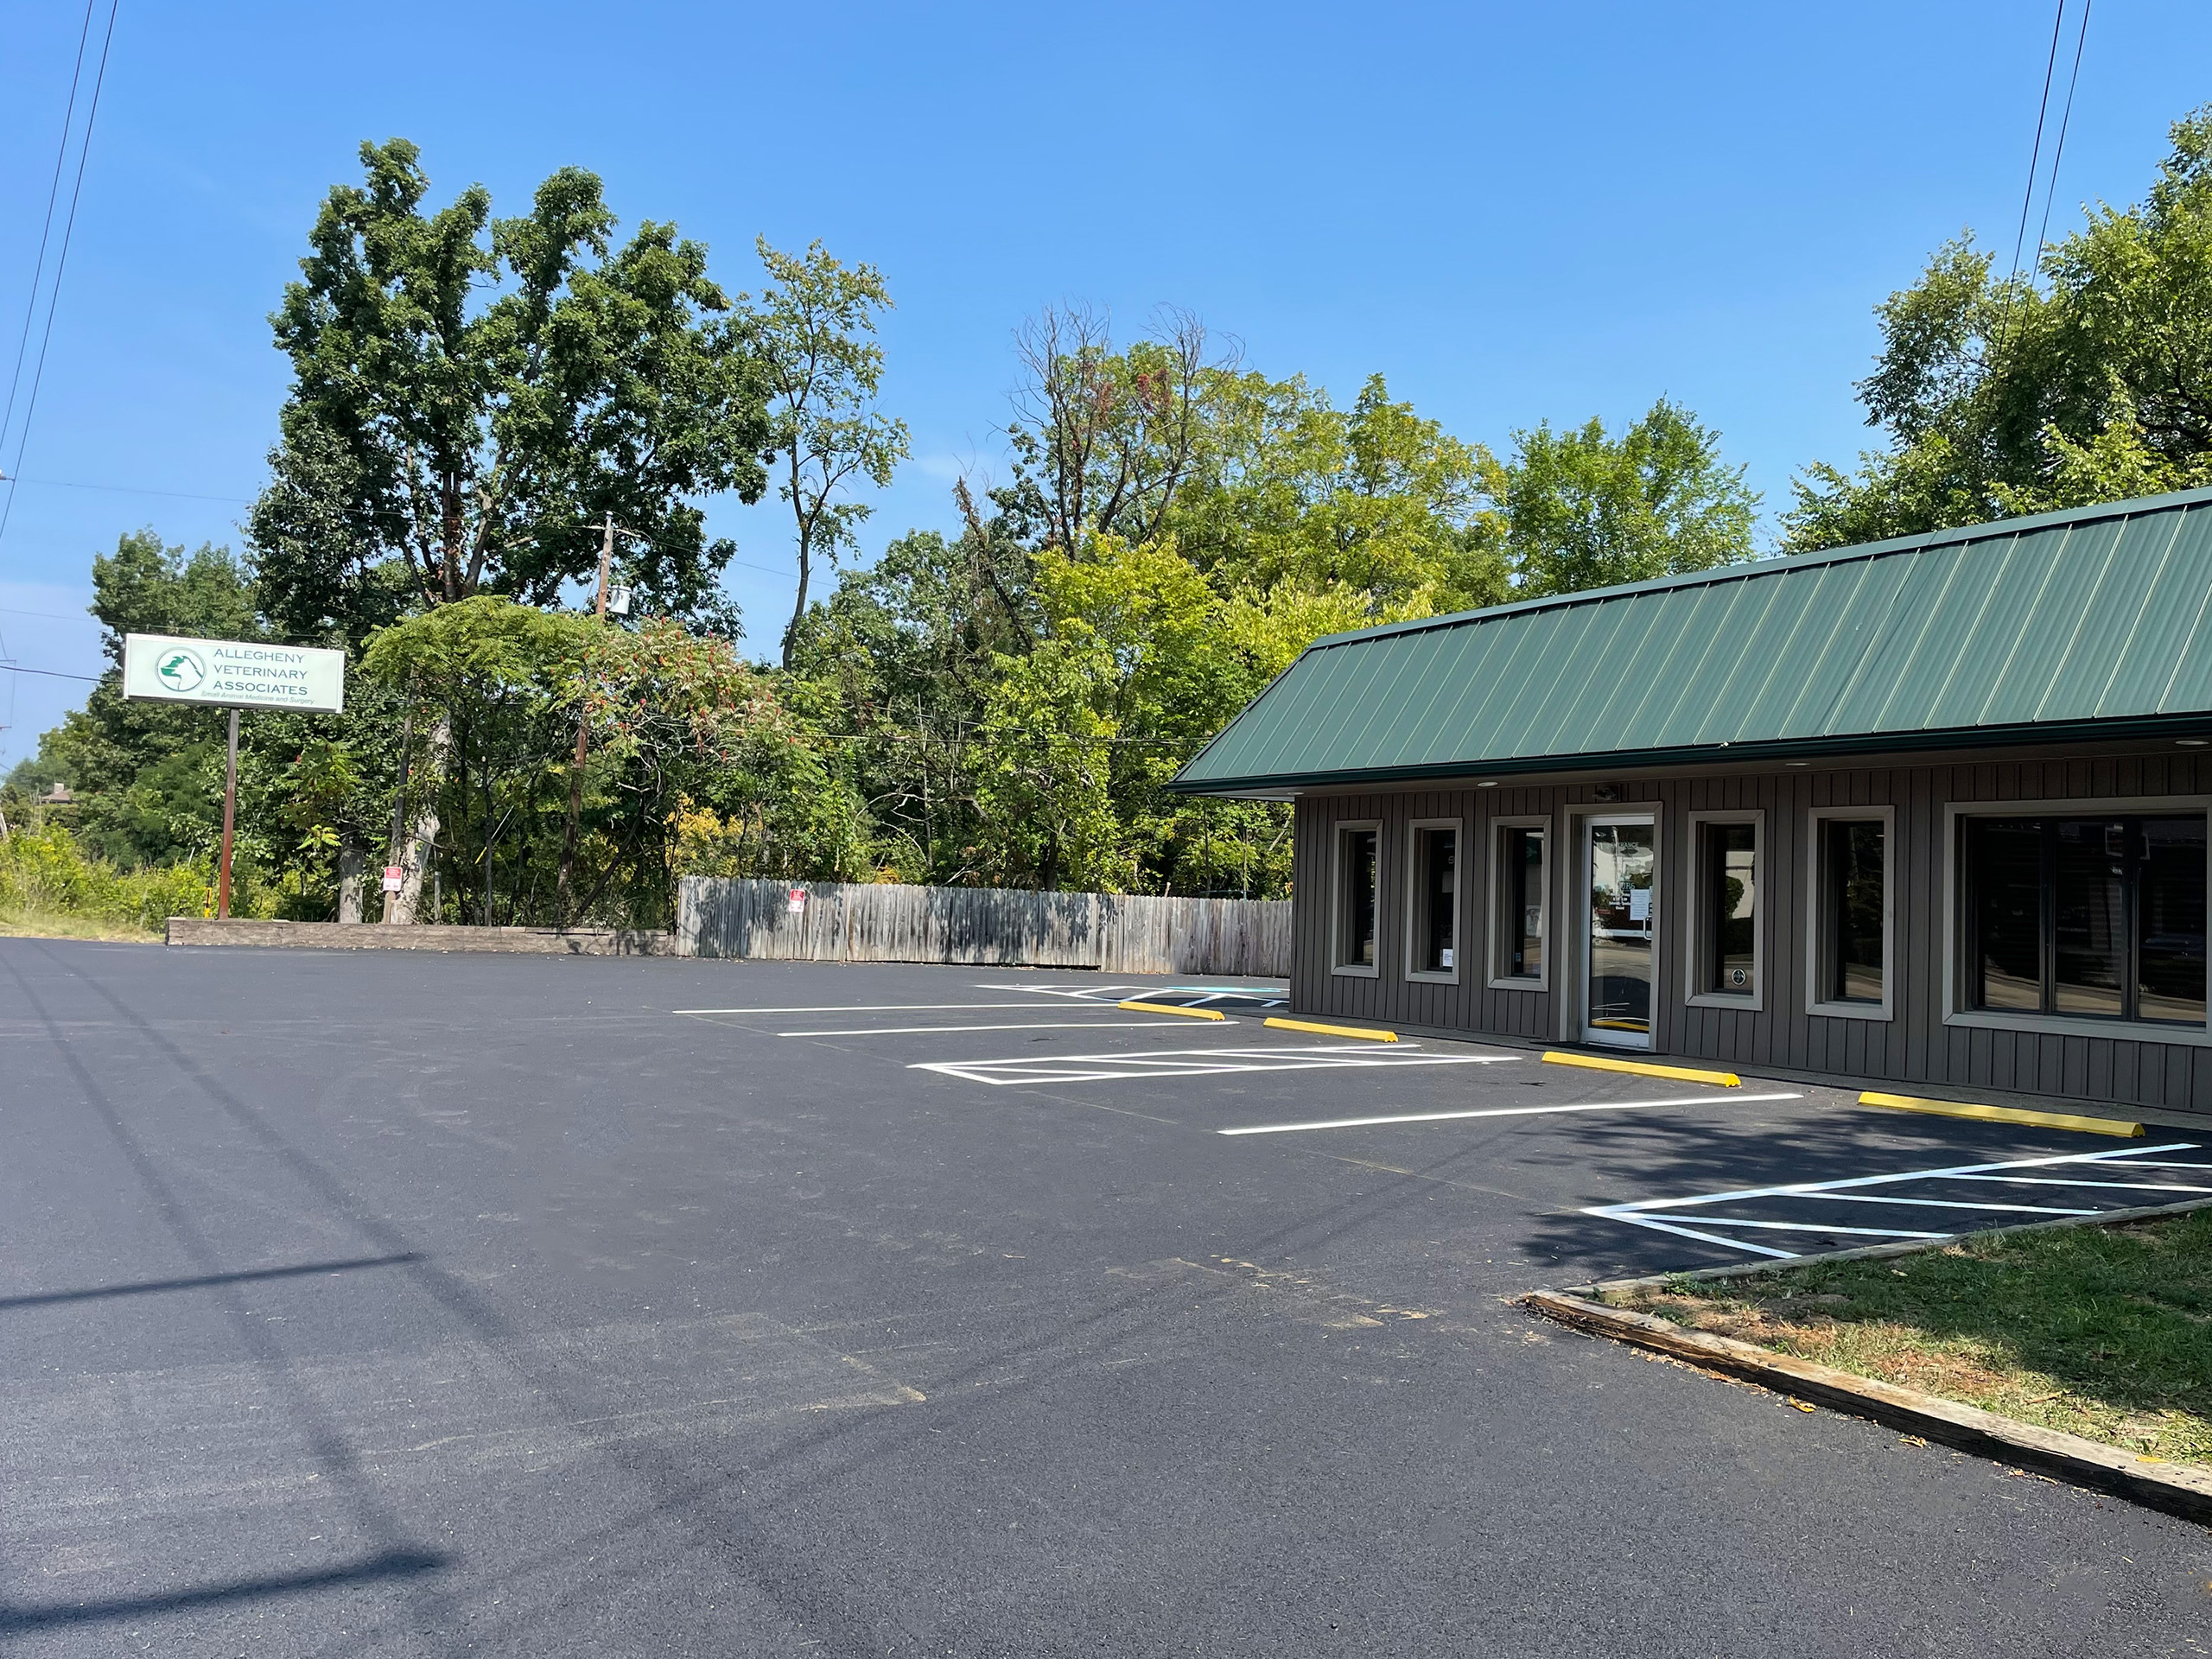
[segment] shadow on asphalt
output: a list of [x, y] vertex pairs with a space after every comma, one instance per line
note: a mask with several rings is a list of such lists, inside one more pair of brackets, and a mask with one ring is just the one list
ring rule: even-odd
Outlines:
[[0, 1313], [30, 1307], [208, 1288], [416, 1263], [423, 1259], [419, 1251], [315, 1262], [289, 1266], [134, 1282], [70, 1291], [41, 1292], [0, 1298]]
[[443, 1570], [453, 1560], [442, 1553], [397, 1548], [352, 1565], [314, 1572], [253, 1578], [158, 1594], [41, 1606], [0, 1603], [0, 1637], [30, 1634], [40, 1630], [147, 1618], [166, 1613], [222, 1606], [387, 1580], [410, 1579]]
[[[1706, 1117], [1643, 1121], [1565, 1120], [1516, 1161], [1563, 1173], [1584, 1172], [1585, 1204], [1613, 1204], [1795, 1183], [1821, 1182], [1929, 1167], [2096, 1150], [2081, 1137], [2029, 1135], [1962, 1126], [1950, 1133], [1904, 1129], [1867, 1109], [1812, 1107], [1780, 1125]], [[1579, 1271], [1649, 1273], [1746, 1261], [1754, 1255], [1568, 1210], [1535, 1218], [1527, 1240], [1531, 1251]], [[1830, 1243], [1810, 1233], [1801, 1236], [1808, 1252], [1866, 1241], [1837, 1235]]]

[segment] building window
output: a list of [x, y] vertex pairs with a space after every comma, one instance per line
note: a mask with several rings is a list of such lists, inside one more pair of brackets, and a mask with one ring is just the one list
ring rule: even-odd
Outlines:
[[2203, 817], [2114, 816], [2096, 817], [1968, 817], [1963, 831], [1966, 1000], [1972, 1009], [2202, 1026], [2206, 1017], [2205, 971], [2207, 823]]
[[1495, 830], [1497, 852], [1493, 906], [1493, 982], [1506, 986], [1541, 986], [1545, 980], [1548, 894], [1547, 830], [1541, 823], [1500, 822]]
[[1336, 829], [1334, 952], [1333, 966], [1341, 973], [1375, 975], [1376, 964], [1379, 824], [1371, 823], [1340, 824]]
[[1459, 832], [1457, 823], [1417, 823], [1411, 827], [1410, 892], [1408, 972], [1412, 977], [1456, 982], [1459, 917], [1458, 863]]
[[1817, 1003], [1873, 1007], [1887, 1005], [1889, 938], [1887, 891], [1888, 823], [1885, 818], [1833, 817], [1817, 821], [1815, 894], [1814, 1000]]
[[1761, 821], [1757, 815], [1727, 817], [1693, 814], [1694, 906], [1689, 944], [1691, 1001], [1710, 999], [1721, 1005], [1758, 1007], [1761, 999]]

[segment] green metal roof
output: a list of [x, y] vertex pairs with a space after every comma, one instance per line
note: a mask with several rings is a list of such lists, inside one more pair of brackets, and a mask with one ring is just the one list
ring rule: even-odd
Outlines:
[[1314, 785], [1922, 748], [2212, 728], [2212, 488], [2057, 512], [1321, 638], [1178, 773], [1172, 787], [1190, 793], [1278, 793]]

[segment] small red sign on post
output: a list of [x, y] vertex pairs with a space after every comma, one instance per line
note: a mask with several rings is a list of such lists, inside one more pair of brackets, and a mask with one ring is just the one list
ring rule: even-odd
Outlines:
[[383, 870], [381, 887], [384, 893], [397, 893], [402, 890], [403, 880], [403, 871], [401, 866], [385, 866]]

